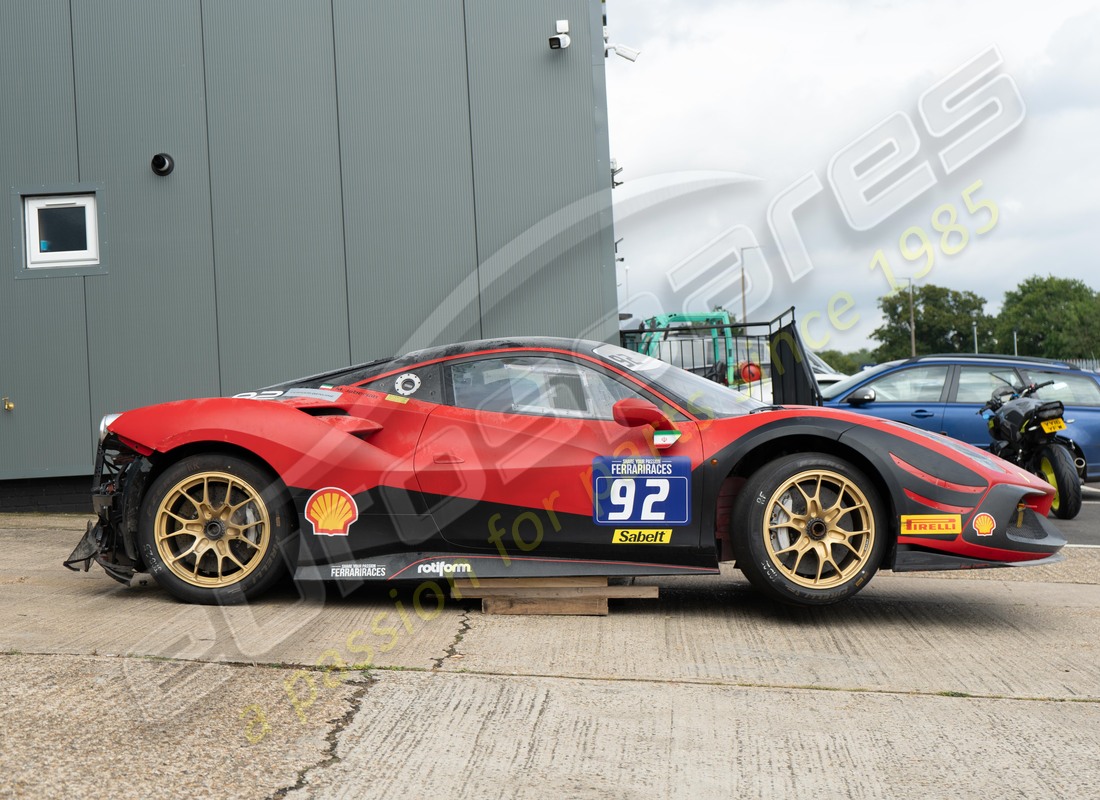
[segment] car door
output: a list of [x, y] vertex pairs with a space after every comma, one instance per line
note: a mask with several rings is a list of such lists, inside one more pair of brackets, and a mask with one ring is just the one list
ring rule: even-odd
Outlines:
[[1051, 385], [1040, 389], [1035, 396], [1043, 400], [1059, 400], [1063, 402], [1065, 420], [1068, 426], [1060, 433], [1073, 441], [1080, 448], [1087, 463], [1087, 480], [1092, 481], [1100, 480], [1100, 384], [1096, 375], [1082, 372], [1047, 370], [1031, 367], [1022, 367], [1026, 383], [1041, 384], [1048, 381], [1054, 381]]
[[909, 424], [933, 432], [941, 432], [944, 411], [949, 365], [940, 363], [905, 366], [882, 375], [856, 389], [847, 398], [848, 407], [854, 411]]
[[[639, 386], [600, 368], [564, 357], [510, 354], [459, 360], [444, 365], [444, 381], [451, 400], [430, 415], [417, 448], [415, 463], [418, 480], [444, 538], [458, 548], [533, 556], [567, 556], [577, 558], [631, 558], [616, 543], [615, 530], [595, 523], [593, 465], [597, 458], [631, 456], [652, 457], [652, 427], [627, 427], [612, 420], [612, 405], [625, 398], [653, 399]], [[699, 531], [686, 522], [669, 535], [656, 537], [652, 544], [672, 545], [654, 549], [653, 561], [681, 563], [680, 554], [699, 547]], [[681, 440], [660, 453], [663, 462], [677, 455], [694, 467], [701, 461], [701, 447], [694, 423], [683, 419], [676, 421]], [[662, 498], [650, 497], [650, 505]]]
[[950, 399], [945, 408], [942, 429], [948, 436], [988, 450], [991, 442], [987, 421], [978, 412], [991, 397], [995, 390], [1021, 385], [1021, 378], [1013, 368], [1006, 365], [976, 364], [964, 364], [956, 367], [956, 377]]

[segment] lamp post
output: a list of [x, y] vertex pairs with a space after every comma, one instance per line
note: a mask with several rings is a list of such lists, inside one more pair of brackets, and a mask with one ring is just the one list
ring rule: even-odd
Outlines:
[[746, 276], [745, 255], [746, 251], [753, 250], [759, 250], [762, 248], [758, 245], [753, 246], [740, 247], [741, 257], [741, 299], [742, 311], [741, 322], [744, 323], [747, 321], [746, 290]]
[[977, 354], [978, 352], [977, 323], [976, 319], [972, 321], [973, 333], [974, 349], [974, 353]]
[[909, 285], [909, 323], [911, 351], [911, 357], [916, 357], [915, 328], [914, 299], [913, 279], [908, 277], [903, 280], [907, 280]]

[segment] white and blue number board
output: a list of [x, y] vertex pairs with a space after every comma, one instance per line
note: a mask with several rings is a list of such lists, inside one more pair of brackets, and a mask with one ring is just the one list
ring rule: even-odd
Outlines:
[[594, 521], [600, 525], [616, 526], [647, 525], [681, 525], [690, 523], [691, 509], [690, 497], [691, 467], [690, 457], [674, 456], [665, 458], [639, 457], [596, 457], [593, 462]]

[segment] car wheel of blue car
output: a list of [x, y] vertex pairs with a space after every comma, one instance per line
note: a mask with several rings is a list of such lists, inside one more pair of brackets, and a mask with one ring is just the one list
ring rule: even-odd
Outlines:
[[759, 591], [785, 602], [800, 605], [824, 605], [842, 601], [862, 589], [876, 572], [887, 546], [887, 528], [878, 491], [867, 477], [849, 462], [823, 453], [803, 453], [782, 457], [768, 464], [749, 477], [738, 496], [734, 514], [735, 525], [733, 544], [737, 566]]
[[266, 471], [242, 459], [226, 455], [207, 454], [186, 457], [168, 468], [153, 482], [142, 503], [138, 533], [139, 547], [147, 569], [162, 587], [180, 599], [193, 603], [232, 604], [251, 598], [273, 585], [286, 571], [279, 548], [292, 527], [285, 491]]

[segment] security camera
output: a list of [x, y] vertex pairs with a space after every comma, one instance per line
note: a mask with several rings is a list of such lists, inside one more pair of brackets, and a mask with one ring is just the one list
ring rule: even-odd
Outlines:
[[549, 46], [551, 50], [558, 50], [568, 48], [571, 41], [569, 34], [562, 33], [549, 37]]
[[621, 57], [631, 62], [635, 62], [640, 55], [640, 51], [621, 44], [613, 44], [609, 43], [605, 45], [605, 57], [612, 52]]

